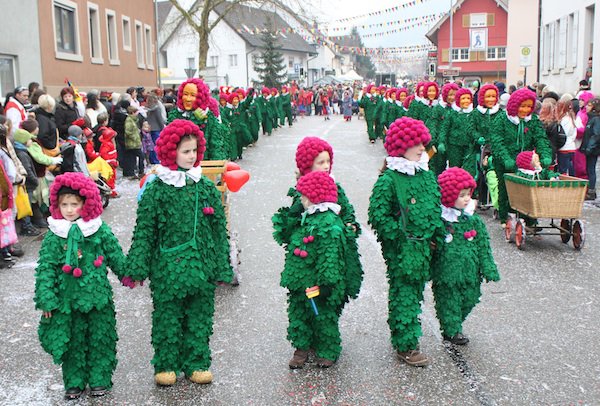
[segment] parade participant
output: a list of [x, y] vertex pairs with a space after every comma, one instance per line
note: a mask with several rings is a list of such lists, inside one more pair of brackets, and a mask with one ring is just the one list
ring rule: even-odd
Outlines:
[[444, 169], [445, 171], [447, 161], [446, 154], [439, 151], [439, 135], [440, 129], [444, 123], [447, 116], [451, 113], [453, 104], [455, 100], [455, 95], [459, 88], [455, 83], [447, 83], [442, 88], [440, 102], [432, 108], [431, 114], [425, 123], [432, 136], [432, 141], [436, 147], [436, 152], [431, 159], [429, 165], [436, 175], [437, 177]]
[[376, 110], [378, 101], [376, 96], [377, 88], [373, 84], [367, 85], [367, 87], [359, 104], [364, 110], [365, 119], [367, 126], [367, 130], [369, 139], [372, 144], [375, 143], [376, 138], [377, 138], [375, 130]]
[[302, 368], [306, 362], [310, 349], [315, 349], [317, 365], [322, 368], [331, 367], [339, 357], [341, 350], [341, 340], [338, 323], [343, 305], [349, 296], [355, 299], [361, 284], [351, 287], [348, 280], [349, 275], [361, 273], [360, 264], [350, 259], [358, 256], [355, 244], [348, 244], [349, 235], [344, 231], [343, 221], [339, 216], [341, 208], [338, 204], [337, 187], [334, 181], [327, 172], [314, 171], [308, 173], [300, 178], [296, 187], [301, 199], [304, 210], [301, 221], [293, 230], [286, 246], [286, 259], [280, 282], [281, 286], [288, 289], [288, 316], [289, 322], [287, 338], [295, 349], [293, 356], [289, 362], [289, 367], [293, 369]]
[[273, 124], [275, 112], [273, 109], [273, 105], [271, 102], [272, 97], [270, 93], [270, 89], [264, 86], [261, 91], [261, 95], [258, 102], [259, 102], [260, 109], [262, 112], [262, 124], [263, 134], [270, 136], [273, 130]]
[[249, 130], [251, 134], [252, 138], [252, 145], [258, 141], [260, 128], [262, 121], [263, 114], [262, 113], [262, 106], [258, 99], [256, 95], [255, 89], [249, 87], [246, 96], [249, 101], [248, 113], [249, 117], [248, 121], [249, 123]]
[[396, 116], [395, 116], [394, 120], [390, 121], [390, 125], [397, 119], [402, 117], [406, 115], [407, 111], [404, 107], [404, 103], [408, 96], [408, 89], [403, 87], [404, 88], [399, 88], [396, 93], [396, 107], [397, 105], [395, 112]]
[[286, 117], [287, 118], [289, 127], [293, 126], [292, 125], [292, 115], [291, 96], [288, 90], [287, 86], [282, 86], [281, 91], [281, 95], [280, 97], [282, 109], [281, 111], [282, 115], [280, 117], [280, 126], [284, 126]]
[[111, 190], [111, 197], [115, 198], [120, 196], [119, 195], [116, 190], [116, 181], [117, 173], [116, 169], [119, 164], [117, 158], [117, 152], [114, 140], [116, 133], [111, 127], [106, 127], [99, 137], [100, 147], [99, 152], [101, 157], [110, 165], [113, 170], [112, 176], [107, 179], [107, 183]]
[[[472, 99], [472, 94], [470, 89], [462, 88], [455, 92], [455, 99], [452, 105], [452, 110], [448, 112], [439, 130], [438, 151], [443, 154], [446, 154], [449, 166], [465, 167], [464, 166], [468, 157], [472, 152], [473, 146], [473, 136], [472, 123], [470, 117], [473, 110]], [[473, 177], [477, 173], [476, 168], [464, 167]]]
[[385, 103], [385, 95], [388, 88], [384, 85], [377, 87], [377, 103], [375, 111], [375, 134], [377, 138], [384, 140], [385, 136]]
[[212, 181], [202, 175], [201, 163], [206, 144], [202, 131], [188, 120], [175, 120], [164, 128], [156, 144], [157, 155], [161, 163], [155, 168], [156, 178], [147, 185], [139, 203], [132, 244], [128, 256], [127, 275], [137, 282], [149, 278], [154, 308], [152, 319], [152, 344], [155, 352], [152, 362], [155, 372], [155, 382], [159, 385], [174, 385], [177, 375], [181, 370], [193, 383], [206, 384], [212, 381], [209, 339], [212, 333], [215, 285], [219, 282], [230, 282], [233, 275], [229, 259], [229, 247], [225, 216], [220, 194]]
[[498, 88], [492, 84], [486, 84], [479, 89], [477, 107], [471, 117], [474, 132], [473, 137], [480, 145], [489, 144], [494, 121], [499, 115], [500, 109]]
[[272, 108], [273, 114], [274, 112], [273, 119], [273, 123], [272, 128], [276, 129], [280, 127], [279, 123], [279, 119], [283, 116], [283, 112], [282, 108], [281, 101], [278, 90], [275, 88], [271, 88], [270, 91], [272, 97], [269, 101]]
[[487, 231], [484, 223], [474, 211], [475, 206], [471, 200], [471, 195], [476, 186], [475, 179], [462, 168], [452, 167], [443, 172], [437, 179], [441, 190], [441, 214], [444, 227], [443, 232], [437, 240], [431, 268], [432, 290], [434, 295], [436, 311], [442, 333], [443, 339], [457, 345], [466, 345], [470, 340], [462, 333], [462, 324], [481, 297], [481, 281], [498, 281], [500, 277], [492, 254]]
[[401, 360], [412, 366], [424, 366], [428, 364], [428, 357], [419, 350], [419, 338], [422, 334], [419, 319], [424, 287], [430, 276], [431, 242], [436, 232], [441, 229], [440, 195], [433, 172], [428, 170], [428, 156], [425, 152], [426, 146], [432, 138], [423, 122], [407, 117], [402, 117], [394, 122], [389, 128], [384, 145], [388, 154], [381, 174], [375, 184], [371, 195], [368, 214], [369, 222], [377, 235], [387, 267], [387, 276], [389, 285], [388, 316], [392, 344]]
[[415, 89], [414, 100], [417, 103], [412, 103], [407, 115], [412, 118], [419, 119], [424, 115], [423, 110], [426, 108], [425, 103], [426, 103], [425, 98], [425, 87], [428, 82], [419, 82]]
[[382, 114], [382, 118], [384, 130], [387, 130], [391, 124], [396, 119], [398, 106], [396, 103], [397, 88], [389, 88], [385, 93], [383, 101]]
[[410, 108], [410, 106], [414, 100], [415, 99], [415, 95], [411, 95], [407, 96], [403, 103], [404, 115], [404, 116], [408, 116], [408, 112]]
[[502, 224], [503, 228], [507, 227], [509, 204], [504, 178], [504, 174], [516, 171], [516, 157], [519, 152], [526, 150], [535, 150], [539, 156], [542, 167], [546, 168], [552, 163], [552, 150], [545, 132], [540, 121], [533, 111], [536, 99], [535, 93], [527, 89], [523, 88], [512, 93], [508, 101], [505, 113], [494, 121], [491, 133], [491, 145], [494, 158], [494, 164], [498, 179], [498, 190], [499, 218]]
[[224, 160], [228, 158], [230, 149], [229, 140], [228, 129], [221, 121], [217, 102], [211, 97], [209, 89], [201, 79], [193, 78], [185, 81], [179, 86], [177, 94], [177, 108], [172, 109], [169, 113], [167, 122], [169, 123], [176, 119], [186, 119], [191, 121], [195, 124], [203, 131], [206, 142], [206, 152], [203, 157], [207, 160]]
[[[43, 312], [38, 331], [41, 344], [45, 351], [52, 355], [54, 362], [61, 365], [66, 399], [78, 399], [88, 384], [91, 396], [102, 396], [112, 387], [112, 375], [117, 363], [116, 356], [117, 333], [112, 289], [107, 274], [107, 266], [121, 278], [126, 260], [118, 241], [107, 224], [101, 220], [102, 205], [98, 189], [93, 181], [80, 173], [70, 172], [56, 177], [51, 187], [50, 204], [49, 231], [43, 240], [35, 276], [36, 280], [34, 301], [37, 309]], [[124, 277], [122, 283], [130, 287], [134, 286], [130, 279]]]
[[236, 148], [230, 155], [230, 159], [233, 160], [242, 159], [243, 148], [252, 143], [253, 139], [247, 124], [247, 114], [248, 102], [240, 103], [240, 95], [236, 91], [230, 94], [225, 114], [230, 127], [231, 141], [231, 145]]

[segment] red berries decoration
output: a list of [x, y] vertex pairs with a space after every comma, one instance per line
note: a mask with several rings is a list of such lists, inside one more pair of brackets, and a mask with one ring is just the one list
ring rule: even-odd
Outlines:
[[213, 215], [215, 212], [213, 207], [204, 207], [202, 210], [204, 215]]
[[306, 137], [298, 144], [296, 152], [296, 163], [301, 175], [304, 175], [311, 171], [315, 159], [321, 152], [326, 151], [329, 153], [330, 161], [330, 169], [333, 164], [333, 151], [331, 145], [321, 138], [315, 137]]
[[464, 234], [464, 238], [470, 241], [472, 241], [477, 234], [476, 230], [469, 230], [471, 231], [466, 231]]
[[104, 257], [102, 256], [98, 256], [97, 258], [93, 263], [96, 268], [98, 268], [102, 265]]
[[82, 276], [82, 272], [81, 268], [80, 268], [76, 267], [78, 268], [73, 269], [73, 277], [78, 278]]
[[301, 194], [305, 196], [314, 204], [326, 202], [337, 203], [337, 186], [329, 174], [325, 172], [310, 172], [299, 179], [296, 188]]
[[314, 241], [314, 236], [310, 235], [308, 236], [303, 238], [303, 243], [306, 244], [310, 243]]
[[65, 273], [70, 273], [72, 271], [72, 267], [70, 265], [66, 264], [64, 266], [63, 264], [62, 271]]
[[392, 123], [387, 131], [384, 146], [389, 156], [394, 157], [402, 157], [408, 148], [421, 144], [427, 145], [431, 141], [431, 136], [428, 129], [422, 121], [406, 117], [401, 117]]
[[472, 176], [464, 169], [456, 167], [452, 167], [441, 173], [438, 178], [438, 183], [441, 189], [442, 198], [441, 199], [442, 204], [447, 207], [453, 207], [462, 189], [475, 189], [476, 184]]

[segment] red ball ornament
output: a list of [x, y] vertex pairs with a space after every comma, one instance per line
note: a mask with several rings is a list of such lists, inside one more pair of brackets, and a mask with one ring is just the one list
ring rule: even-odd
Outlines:
[[308, 256], [308, 252], [304, 250], [301, 250], [300, 253], [300, 257], [302, 258], [306, 258]]
[[73, 271], [73, 275], [76, 279], [77, 278], [81, 277], [82, 273], [82, 270], [79, 268], [75, 268]]
[[62, 271], [65, 273], [70, 273], [72, 271], [72, 267], [70, 265], [66, 264], [64, 266], [63, 264]]
[[300, 256], [301, 252], [300, 248], [295, 248], [293, 252], [295, 256]]

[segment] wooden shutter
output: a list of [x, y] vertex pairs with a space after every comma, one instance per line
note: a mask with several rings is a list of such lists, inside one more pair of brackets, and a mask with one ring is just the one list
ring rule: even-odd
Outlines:
[[468, 14], [464, 14], [462, 18], [462, 24], [463, 28], [469, 28], [470, 26], [470, 15]]
[[441, 61], [444, 62], [449, 62], [449, 49], [442, 49], [441, 57]]
[[559, 63], [559, 68], [565, 68], [567, 59], [567, 20], [566, 16], [562, 16], [560, 20], [559, 25], [559, 45], [558, 49], [559, 49], [558, 55]]
[[571, 43], [570, 56], [570, 67], [577, 67], [578, 47], [578, 11], [575, 11], [571, 18], [572, 25], [570, 28]]
[[480, 61], [485, 61], [486, 59], [486, 51], [481, 51], [477, 52], [478, 55], [477, 60]]
[[475, 61], [477, 60], [477, 56], [478, 52], [474, 51], [469, 51], [469, 61]]
[[495, 26], [495, 14], [493, 13], [488, 13], [487, 16], [487, 25], [488, 27]]

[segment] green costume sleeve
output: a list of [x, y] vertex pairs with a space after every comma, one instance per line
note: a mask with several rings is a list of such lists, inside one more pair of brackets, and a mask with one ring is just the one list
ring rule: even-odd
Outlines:
[[159, 180], [155, 179], [146, 188], [138, 205], [136, 223], [133, 233], [132, 244], [127, 257], [127, 267], [124, 274], [136, 281], [143, 281], [149, 277], [152, 263], [152, 258], [158, 248], [157, 210], [154, 208], [159, 204], [158, 195], [158, 184]]
[[61, 267], [60, 258], [56, 253], [60, 252], [64, 249], [61, 246], [59, 238], [53, 232], [47, 232], [41, 246], [38, 263], [35, 275], [36, 280], [34, 300], [37, 309], [44, 311], [52, 311], [58, 308], [60, 304], [57, 296], [58, 290], [58, 278]]
[[[315, 216], [326, 215], [327, 225], [316, 229], [314, 233], [317, 247], [316, 258], [317, 283], [319, 286], [328, 287], [332, 289], [339, 285], [343, 280], [343, 275], [345, 263], [343, 255], [343, 245], [345, 237], [339, 223], [334, 222], [336, 216], [331, 213], [320, 213]], [[345, 290], [342, 285], [342, 295]]]
[[228, 129], [224, 124], [220, 123], [216, 117], [209, 111], [205, 132], [205, 136], [207, 139], [207, 149], [204, 158], [206, 160], [226, 160], [229, 155]]
[[108, 225], [104, 221], [100, 229], [101, 243], [104, 250], [105, 258], [107, 265], [119, 278], [123, 278], [126, 268], [126, 258], [119, 242]]
[[479, 260], [481, 274], [486, 281], [500, 281], [500, 276], [493, 257], [489, 241], [489, 236], [485, 225], [481, 219], [477, 216], [474, 216], [474, 229], [478, 232], [476, 237], [478, 245], [478, 249], [477, 249]]
[[291, 235], [295, 229], [299, 226], [301, 218], [300, 216], [304, 209], [300, 200], [300, 195], [295, 188], [290, 188], [288, 192], [287, 196], [292, 197], [292, 204], [288, 207], [282, 207], [273, 215], [272, 220], [274, 230], [273, 235], [276, 242], [281, 245], [289, 244], [290, 242]]
[[512, 158], [505, 143], [506, 142], [511, 142], [506, 135], [512, 137], [512, 134], [506, 134], [510, 131], [507, 131], [509, 126], [515, 126], [505, 117], [500, 117], [494, 122], [493, 129], [491, 136], [491, 145], [494, 158], [494, 162], [496, 166], [508, 172], [516, 170], [516, 156]]
[[353, 205], [350, 203], [344, 190], [339, 183], [336, 183], [338, 191], [338, 199], [337, 203], [341, 206], [341, 210], [339, 215], [345, 225], [350, 224], [356, 226], [356, 236], [360, 235], [361, 231], [360, 223], [356, 220], [355, 211]]
[[400, 225], [399, 219], [395, 214], [401, 210], [396, 197], [392, 179], [386, 173], [382, 173], [379, 177], [374, 185], [370, 200], [368, 212], [369, 222], [376, 231], [379, 240], [400, 241], [404, 240], [406, 237]]
[[209, 219], [210, 224], [215, 244], [213, 249], [216, 260], [215, 259], [216, 269], [214, 270], [212, 282], [223, 282], [228, 283], [232, 281], [233, 277], [233, 272], [230, 261], [230, 250], [229, 235], [227, 229], [227, 220], [222, 202], [220, 193], [215, 186], [210, 180], [205, 180], [209, 186], [209, 195], [208, 202], [214, 209], [214, 214]]

